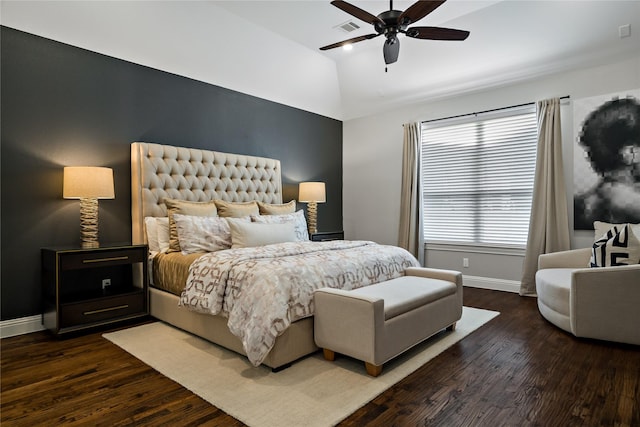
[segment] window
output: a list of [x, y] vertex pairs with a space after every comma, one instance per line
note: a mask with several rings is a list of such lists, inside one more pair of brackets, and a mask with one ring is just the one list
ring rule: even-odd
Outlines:
[[423, 194], [423, 222], [425, 242], [430, 243], [522, 248], [526, 245], [531, 207], [536, 159], [537, 127], [535, 105], [431, 122], [422, 123], [421, 183]]

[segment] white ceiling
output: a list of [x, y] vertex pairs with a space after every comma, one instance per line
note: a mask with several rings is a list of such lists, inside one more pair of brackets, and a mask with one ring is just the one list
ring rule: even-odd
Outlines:
[[[322, 52], [318, 47], [372, 32], [371, 27], [330, 4], [329, 0], [249, 1], [170, 1], [148, 0], [66, 1], [0, 0], [0, 24], [101, 53], [342, 120], [374, 114], [414, 102], [425, 102], [526, 80], [558, 72], [630, 58], [640, 58], [640, 0], [621, 1], [547, 0], [449, 0], [415, 25], [422, 26], [445, 26], [471, 31], [466, 41], [437, 41], [412, 39], [401, 36], [400, 59], [385, 72], [381, 37], [357, 43], [350, 53], [339, 49]], [[353, 4], [373, 14], [388, 10], [388, 3], [383, 1], [352, 0]], [[334, 27], [350, 20], [362, 26], [359, 31], [347, 34]], [[394, 1], [394, 9], [404, 10], [412, 4], [411, 0]], [[630, 37], [619, 38], [619, 26], [630, 24]]]
[[[399, 61], [389, 66], [386, 74], [382, 53], [383, 37], [357, 43], [349, 53], [340, 48], [322, 52], [319, 47], [353, 37], [374, 32], [369, 25], [331, 5], [329, 1], [311, 0], [292, 1], [219, 1], [215, 4], [245, 19], [330, 58], [336, 62], [343, 111], [346, 117], [355, 117], [372, 113], [403, 103], [433, 99], [528, 79], [574, 68], [602, 64], [617, 58], [640, 55], [640, 1], [541, 1], [506, 0], [502, 1], [475, 1], [449, 0], [415, 25], [426, 26], [446, 26], [470, 31], [470, 37], [464, 42], [419, 40], [402, 37]], [[355, 0], [351, 3], [375, 15], [389, 8], [389, 2]], [[361, 29], [348, 34], [334, 27], [350, 20], [361, 25]], [[619, 38], [619, 26], [630, 24], [631, 37]], [[405, 10], [414, 1], [394, 1], [394, 9]]]

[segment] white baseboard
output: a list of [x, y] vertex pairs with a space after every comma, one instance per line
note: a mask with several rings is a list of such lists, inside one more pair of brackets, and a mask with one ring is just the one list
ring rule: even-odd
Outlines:
[[519, 293], [521, 283], [518, 281], [490, 278], [484, 277], [463, 275], [463, 285], [469, 287], [488, 289], [515, 293]]
[[[0, 322], [0, 338], [5, 338], [40, 331], [45, 329], [41, 322], [41, 315], [35, 315], [33, 316], [7, 320]], [[463, 282], [464, 286], [517, 293], [519, 293], [520, 287], [520, 282], [516, 281], [474, 276], [463, 275]]]
[[34, 315], [34, 316], [5, 320], [0, 322], [0, 338], [6, 338], [19, 335], [40, 331], [45, 329], [42, 323], [42, 315]]

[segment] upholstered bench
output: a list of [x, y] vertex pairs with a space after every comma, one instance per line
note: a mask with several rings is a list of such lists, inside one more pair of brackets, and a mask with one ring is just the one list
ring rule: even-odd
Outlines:
[[316, 345], [323, 349], [325, 359], [334, 360], [336, 352], [364, 361], [368, 373], [375, 377], [381, 373], [383, 364], [443, 329], [453, 330], [462, 313], [462, 273], [455, 271], [424, 268], [410, 268], [405, 271], [405, 276], [349, 291], [323, 287], [315, 292], [314, 334]]

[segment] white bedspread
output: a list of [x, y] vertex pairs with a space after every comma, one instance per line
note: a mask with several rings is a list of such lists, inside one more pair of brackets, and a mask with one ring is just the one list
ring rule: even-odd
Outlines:
[[188, 280], [179, 304], [197, 312], [227, 316], [230, 331], [241, 339], [249, 360], [257, 367], [262, 362], [273, 346], [277, 336], [287, 329], [292, 322], [313, 315], [313, 291], [323, 287], [353, 289], [402, 276], [406, 268], [420, 264], [409, 252], [401, 248], [362, 241], [331, 241], [327, 242], [291, 242], [253, 248], [233, 249], [205, 254], [191, 265]]

